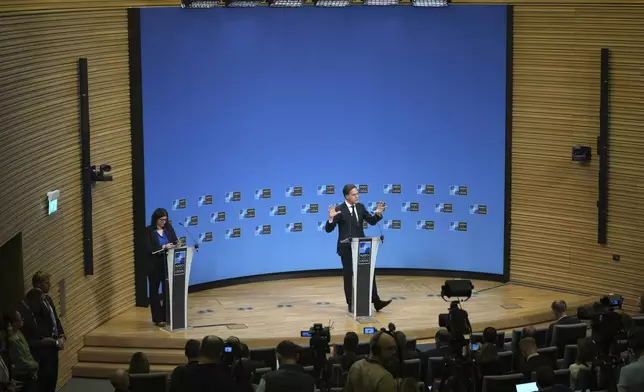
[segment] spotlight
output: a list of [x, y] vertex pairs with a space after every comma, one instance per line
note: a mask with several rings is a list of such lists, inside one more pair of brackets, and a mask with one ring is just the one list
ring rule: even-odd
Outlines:
[[258, 5], [259, 5], [260, 1], [256, 0], [225, 0], [226, 5], [227, 7], [240, 8], [247, 8], [254, 7]]
[[399, 4], [399, 0], [364, 0], [364, 4], [368, 6], [392, 6], [397, 5]]
[[288, 8], [301, 7], [303, 4], [303, 0], [269, 0], [268, 2], [270, 7], [277, 7], [275, 8], [284, 7]]
[[413, 2], [413, 6], [420, 7], [443, 7], [448, 6], [451, 2], [451, 0], [412, 0]]
[[317, 7], [346, 7], [350, 5], [351, 1], [352, 0], [313, 0], [314, 5]]
[[197, 9], [202, 8], [213, 8], [218, 6], [218, 2], [216, 1], [191, 0], [182, 0], [181, 8], [195, 8]]
[[91, 174], [92, 181], [96, 182], [111, 181], [113, 180], [112, 175], [107, 174], [105, 173], [111, 172], [112, 167], [108, 164], [101, 164], [98, 169], [95, 165], [90, 167], [92, 171]]

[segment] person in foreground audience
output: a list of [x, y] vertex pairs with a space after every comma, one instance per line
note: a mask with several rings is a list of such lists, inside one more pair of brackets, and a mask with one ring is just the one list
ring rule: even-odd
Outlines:
[[128, 373], [131, 374], [146, 374], [150, 373], [150, 367], [148, 359], [145, 353], [141, 352], [135, 352], [132, 356], [130, 360], [129, 368]]
[[200, 348], [200, 341], [193, 339], [191, 339], [186, 342], [184, 353], [187, 359], [186, 365], [176, 367], [172, 373], [170, 379], [170, 392], [178, 392], [185, 391], [186, 382], [184, 378], [189, 377], [191, 369], [199, 364]]
[[644, 328], [640, 327], [635, 327], [632, 331], [629, 338], [629, 344], [637, 357], [637, 361], [630, 364], [622, 368], [620, 374], [618, 385], [618, 392], [627, 392], [644, 391]]
[[344, 338], [343, 345], [343, 353], [339, 360], [340, 367], [343, 373], [348, 373], [352, 365], [359, 359], [356, 352], [358, 347], [359, 341], [358, 335], [354, 332], [347, 332]]
[[555, 374], [553, 369], [549, 367], [541, 367], [536, 370], [536, 382], [539, 389], [537, 390], [540, 392], [573, 392], [569, 387], [564, 385], [556, 384], [556, 379]]
[[576, 316], [571, 316], [567, 315], [567, 305], [565, 301], [559, 300], [560, 301], [555, 301], [551, 304], [551, 308], [555, 321], [554, 323], [550, 324], [547, 333], [546, 338], [546, 342], [548, 345], [552, 345], [553, 331], [555, 325], [567, 325], [576, 324], [580, 322]]
[[387, 370], [387, 366], [391, 361], [396, 352], [396, 341], [392, 336], [386, 333], [379, 332], [372, 337], [370, 343], [370, 354], [368, 358], [355, 362], [349, 372], [347, 383], [343, 392], [397, 392], [397, 385], [391, 373]]
[[39, 368], [39, 364], [32, 355], [27, 341], [20, 329], [23, 325], [23, 319], [21, 314], [16, 311], [5, 317], [5, 325], [10, 358], [13, 369], [14, 378], [18, 383], [22, 384], [21, 392], [30, 392], [39, 391], [37, 381]]
[[39, 290], [43, 293], [43, 299], [41, 303], [40, 311], [35, 314], [36, 321], [43, 337], [50, 337], [55, 341], [55, 345], [51, 346], [44, 346], [40, 351], [38, 360], [40, 364], [39, 378], [40, 392], [55, 392], [58, 379], [58, 373], [59, 351], [64, 349], [66, 339], [63, 327], [58, 316], [54, 302], [49, 295], [52, 286], [50, 274], [44, 271], [37, 271], [32, 278], [32, 285], [34, 289]]
[[4, 318], [0, 318], [0, 392], [15, 392], [15, 388], [16, 384], [12, 378], [11, 363], [9, 359], [8, 348], [6, 344], [7, 342], [7, 323]]
[[531, 373], [542, 367], [549, 367], [550, 369], [554, 369], [556, 364], [550, 358], [538, 354], [537, 350], [537, 346], [534, 338], [525, 338], [520, 341], [519, 346], [522, 355], [525, 359], [523, 366], [522, 371], [526, 380], [531, 379]]
[[114, 388], [114, 392], [129, 392], [129, 377], [128, 372], [124, 369], [117, 369], [110, 378], [111, 383]]
[[315, 380], [310, 375], [306, 374], [298, 363], [299, 355], [299, 348], [295, 343], [288, 341], [282, 341], [276, 348], [278, 363], [279, 361], [279, 369], [265, 375], [261, 380], [255, 392], [315, 392]]
[[581, 368], [591, 369], [592, 364], [597, 355], [596, 352], [596, 348], [595, 344], [591, 338], [587, 337], [578, 340], [577, 345], [577, 354], [575, 362], [569, 366], [570, 372], [570, 387], [574, 389], [577, 382], [579, 372]]
[[497, 330], [491, 326], [484, 329], [482, 339], [483, 339], [483, 343], [479, 350], [474, 355], [480, 379], [487, 375], [501, 375], [501, 370], [500, 361], [498, 357], [498, 350], [497, 343], [498, 337]]
[[222, 359], [224, 347], [224, 342], [220, 337], [209, 335], [202, 340], [200, 352], [201, 356], [199, 364], [191, 368], [189, 378], [188, 376], [189, 384], [184, 391], [191, 392], [195, 391], [202, 392], [216, 392], [220, 391], [231, 392], [236, 392], [240, 390], [232, 377], [228, 369], [226, 369], [222, 363]]

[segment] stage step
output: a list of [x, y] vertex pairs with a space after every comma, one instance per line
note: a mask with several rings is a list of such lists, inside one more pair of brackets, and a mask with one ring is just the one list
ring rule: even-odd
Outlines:
[[84, 337], [85, 346], [127, 348], [138, 349], [135, 351], [146, 351], [149, 349], [176, 349], [183, 350], [188, 339], [176, 337], [169, 334], [167, 339], [152, 338], [148, 338], [140, 336], [133, 337], [129, 336], [107, 336], [90, 333]]
[[[120, 368], [123, 369], [128, 369], [128, 363], [104, 363], [84, 362], [80, 362], [72, 368], [72, 376], [76, 377], [93, 378], [100, 378], [109, 379], [115, 370]], [[160, 372], [171, 373], [176, 366], [172, 365], [151, 365], [151, 372]]]
[[102, 347], [86, 346], [80, 350], [78, 356], [79, 362], [102, 363], [114, 363], [118, 364], [129, 363], [130, 359], [135, 352], [139, 351], [143, 351], [146, 355], [150, 364], [163, 365], [171, 365], [176, 366], [185, 363], [186, 359], [183, 350], [175, 349], [168, 349], [146, 348], [142, 350], [138, 348], [122, 347]]

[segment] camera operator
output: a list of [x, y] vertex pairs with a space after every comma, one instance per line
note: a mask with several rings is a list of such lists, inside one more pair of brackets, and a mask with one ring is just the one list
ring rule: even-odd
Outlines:
[[371, 338], [370, 345], [370, 354], [368, 358], [355, 362], [349, 372], [347, 383], [344, 390], [346, 392], [397, 392], [397, 385], [392, 374], [386, 369], [396, 353], [396, 341], [392, 335], [386, 332], [380, 331]]
[[279, 365], [279, 369], [269, 373], [264, 376], [257, 387], [256, 392], [315, 392], [315, 379], [304, 372], [302, 366], [298, 364], [300, 348], [295, 343], [288, 341], [282, 341], [276, 348]]
[[631, 331], [629, 338], [629, 345], [632, 349], [637, 357], [637, 361], [630, 364], [622, 368], [619, 376], [618, 389], [619, 392], [627, 392], [644, 391], [644, 328], [640, 327], [636, 327]]

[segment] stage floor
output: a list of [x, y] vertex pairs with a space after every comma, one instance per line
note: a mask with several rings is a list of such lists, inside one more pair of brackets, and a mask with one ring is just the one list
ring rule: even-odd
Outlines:
[[[237, 336], [251, 347], [273, 346], [285, 339], [308, 344], [307, 338], [300, 338], [300, 331], [309, 329], [313, 323], [332, 324], [332, 341], [341, 341], [346, 331], [354, 331], [360, 334], [365, 326], [385, 327], [391, 321], [408, 336], [420, 339], [432, 338], [438, 328], [438, 313], [446, 313], [449, 303], [440, 298], [440, 290], [445, 278], [396, 276], [379, 276], [378, 281], [381, 298], [394, 298], [392, 304], [369, 319], [357, 321], [348, 313], [343, 294], [341, 277], [308, 278], [246, 284], [215, 289], [189, 294], [189, 330], [170, 332], [155, 326], [150, 320], [150, 313], [148, 308], [135, 308], [127, 311], [104, 324], [86, 336], [86, 345], [103, 345], [111, 343], [123, 347], [182, 348], [187, 338], [201, 338], [206, 335]], [[571, 309], [592, 302], [595, 298], [516, 285], [487, 281], [473, 281], [475, 295], [462, 305], [468, 312], [474, 330], [479, 331], [488, 326], [504, 329], [545, 322], [551, 318], [550, 305], [553, 300], [562, 299], [567, 301]]]

